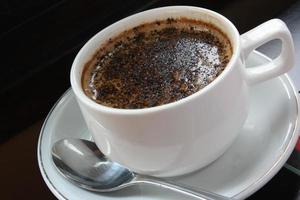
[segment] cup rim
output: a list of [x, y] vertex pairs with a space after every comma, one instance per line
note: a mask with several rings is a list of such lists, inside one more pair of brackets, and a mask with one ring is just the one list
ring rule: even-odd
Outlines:
[[[240, 35], [238, 31], [231, 21], [222, 15], [214, 11], [204, 8], [192, 6], [165, 6], [167, 7], [162, 7], [151, 9], [134, 14], [120, 20], [108, 26], [100, 31], [87, 41], [84, 46], [80, 49], [73, 62], [71, 69], [70, 77], [72, 89], [78, 99], [86, 105], [92, 109], [106, 113], [110, 114], [131, 115], [135, 115], [151, 113], [165, 110], [172, 109], [176, 107], [187, 103], [190, 101], [203, 95], [221, 83], [224, 79], [232, 70], [239, 57], [240, 53], [240, 40], [239, 42]], [[203, 88], [196, 92], [182, 99], [169, 103], [157, 106], [137, 109], [131, 109], [115, 108], [102, 105], [97, 103], [88, 97], [84, 92], [81, 85], [76, 79], [76, 73], [79, 69], [78, 64], [80, 56], [86, 48], [90, 48], [91, 44], [92, 44], [94, 39], [99, 36], [102, 32], [106, 31], [112, 27], [123, 23], [126, 21], [128, 21], [137, 16], [159, 11], [163, 12], [168, 10], [178, 11], [187, 10], [185, 11], [192, 10], [198, 12], [205, 12], [217, 18], [226, 24], [233, 32], [232, 41], [230, 40], [234, 50], [230, 60], [225, 68], [220, 75], [217, 76], [213, 81]], [[155, 19], [152, 19], [148, 21], [155, 21]]]

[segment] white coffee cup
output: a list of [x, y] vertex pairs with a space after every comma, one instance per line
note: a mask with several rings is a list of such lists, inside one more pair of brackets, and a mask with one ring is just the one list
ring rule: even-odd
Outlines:
[[[280, 19], [273, 19], [241, 35], [230, 21], [218, 13], [202, 8], [186, 6], [173, 6], [149, 10], [130, 16], [111, 25], [98, 33], [86, 43], [75, 58], [71, 71], [71, 84], [88, 127], [97, 145], [106, 156], [136, 172], [156, 176], [175, 176], [191, 172], [207, 165], [222, 155], [233, 142], [247, 117], [248, 112], [249, 86], [273, 78], [288, 71], [294, 65], [294, 49], [291, 35], [285, 24]], [[99, 47], [109, 39], [124, 31], [144, 23], [171, 18], [179, 18], [182, 17], [194, 19], [214, 24], [228, 36], [233, 48], [233, 55], [224, 71], [210, 84], [192, 95], [172, 103], [144, 109], [118, 109], [108, 107], [98, 104], [85, 95], [81, 85], [81, 78], [84, 65], [90, 60]], [[245, 60], [251, 51], [274, 38], [282, 41], [282, 50], [279, 56], [270, 63], [247, 69], [245, 67]]]

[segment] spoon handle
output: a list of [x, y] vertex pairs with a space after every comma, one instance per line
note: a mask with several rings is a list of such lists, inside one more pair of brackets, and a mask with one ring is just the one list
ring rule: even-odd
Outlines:
[[200, 188], [192, 188], [191, 186], [187, 186], [182, 184], [180, 184], [167, 180], [154, 177], [152, 177], [141, 175], [136, 175], [135, 180], [133, 180], [137, 183], [153, 185], [158, 187], [163, 188], [177, 192], [186, 195], [202, 200], [234, 200], [231, 198], [219, 195], [215, 193], [210, 192]]

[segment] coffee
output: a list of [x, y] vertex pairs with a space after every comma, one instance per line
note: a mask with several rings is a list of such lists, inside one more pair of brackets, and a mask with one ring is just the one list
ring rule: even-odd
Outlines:
[[232, 55], [232, 48], [229, 40], [224, 33], [214, 26], [200, 21], [183, 18], [178, 19], [170, 19], [143, 24], [132, 29], [123, 32], [116, 37], [111, 39], [97, 51], [93, 57], [85, 66], [82, 77], [82, 86], [86, 95], [101, 105], [117, 108], [134, 109], [152, 107], [176, 101], [193, 94], [206, 86], [214, 80], [224, 70]]

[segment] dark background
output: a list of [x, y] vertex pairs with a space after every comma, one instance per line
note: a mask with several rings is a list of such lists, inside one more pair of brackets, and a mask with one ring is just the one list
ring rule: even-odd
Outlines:
[[[54, 199], [54, 197], [46, 187], [38, 170], [35, 150], [40, 127], [43, 120], [57, 99], [70, 87], [69, 78], [69, 73], [73, 59], [79, 50], [88, 39], [103, 28], [120, 19], [137, 12], [156, 7], [171, 5], [191, 5], [208, 8], [223, 14], [233, 22], [241, 33], [246, 31], [269, 19], [279, 16], [295, 4], [297, 0], [191, 0], [187, 1], [181, 0], [167, 1], [157, 0], [129, 0], [125, 1], [109, 0], [1, 0], [0, 4], [0, 60], [1, 64], [0, 83], [0, 103], [1, 107], [0, 124], [0, 135], [1, 175], [1, 192], [5, 199]], [[300, 185], [299, 176], [283, 168], [265, 187], [253, 195], [250, 199], [300, 199], [299, 189]]]

